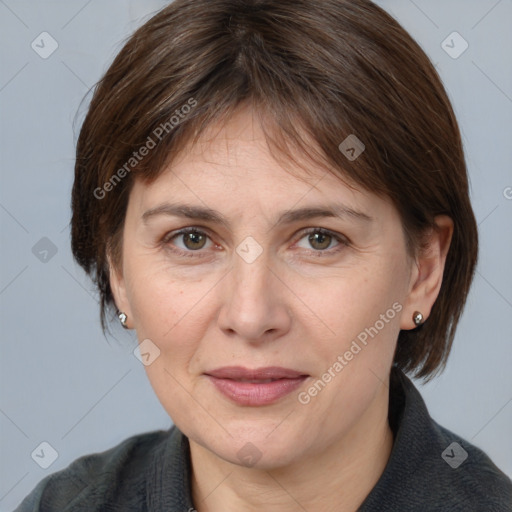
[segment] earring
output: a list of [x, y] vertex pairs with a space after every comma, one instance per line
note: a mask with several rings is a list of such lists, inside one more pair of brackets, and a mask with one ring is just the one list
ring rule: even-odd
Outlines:
[[127, 323], [127, 315], [123, 312], [119, 312], [118, 317], [120, 322], [123, 327], [123, 328], [128, 329]]
[[424, 318], [421, 312], [415, 311], [413, 314], [412, 318], [415, 325], [416, 326], [418, 326], [422, 324], [424, 320]]

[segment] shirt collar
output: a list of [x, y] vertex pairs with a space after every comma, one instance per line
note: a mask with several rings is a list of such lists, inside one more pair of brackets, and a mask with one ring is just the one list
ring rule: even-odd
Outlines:
[[192, 503], [190, 478], [191, 474], [190, 448], [188, 438], [179, 431], [177, 427], [172, 427], [164, 447], [155, 454], [147, 477], [147, 511], [152, 512], [162, 512], [172, 510], [187, 512], [191, 512], [195, 510]]
[[[395, 497], [403, 495], [405, 482], [410, 482], [414, 475], [421, 467], [423, 462], [432, 457], [433, 447], [443, 445], [434, 423], [429, 414], [423, 398], [412, 382], [399, 368], [394, 366], [391, 371], [390, 384], [388, 421], [394, 436], [394, 442], [390, 457], [383, 473], [358, 510], [360, 512], [367, 512], [382, 510], [382, 504], [387, 503]], [[439, 448], [439, 461], [442, 461], [440, 454], [443, 449]]]

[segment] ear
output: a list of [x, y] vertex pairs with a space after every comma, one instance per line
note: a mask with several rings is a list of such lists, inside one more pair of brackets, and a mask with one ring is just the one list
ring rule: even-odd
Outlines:
[[412, 266], [410, 290], [405, 304], [400, 326], [403, 331], [416, 328], [412, 318], [415, 311], [421, 312], [425, 321], [427, 319], [441, 288], [445, 264], [453, 233], [453, 222], [451, 218], [445, 215], [441, 215], [434, 218], [435, 226], [425, 239], [426, 245], [419, 252]]
[[110, 285], [117, 309], [121, 312], [124, 312], [127, 316], [127, 328], [133, 328], [133, 322], [131, 321], [133, 318], [129, 302], [127, 297], [125, 281], [122, 268], [117, 268], [113, 263], [110, 255], [107, 257], [109, 269], [109, 275]]

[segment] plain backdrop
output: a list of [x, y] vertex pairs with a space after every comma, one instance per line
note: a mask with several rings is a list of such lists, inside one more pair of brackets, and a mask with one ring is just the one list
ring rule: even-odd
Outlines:
[[[128, 35], [166, 2], [159, 0], [50, 0], [44, 1], [0, 0], [1, 73], [0, 78], [0, 131], [1, 153], [0, 229], [1, 374], [0, 389], [0, 511], [11, 511], [45, 475], [63, 468], [79, 456], [108, 449], [129, 436], [146, 431], [169, 428], [172, 423], [149, 386], [143, 367], [132, 353], [136, 343], [135, 334], [116, 329], [114, 338], [105, 339], [100, 329], [97, 298], [90, 281], [72, 260], [69, 241], [70, 197], [73, 175], [74, 145], [83, 113], [73, 122], [83, 97], [101, 76]], [[480, 230], [481, 254], [473, 288], [444, 374], [426, 386], [419, 385], [434, 420], [485, 450], [501, 469], [512, 476], [512, 228], [512, 58], [512, 0], [393, 0], [377, 2], [401, 22], [432, 59], [446, 86], [461, 127], [472, 185], [472, 199]], [[41, 449], [51, 466], [41, 468]]]

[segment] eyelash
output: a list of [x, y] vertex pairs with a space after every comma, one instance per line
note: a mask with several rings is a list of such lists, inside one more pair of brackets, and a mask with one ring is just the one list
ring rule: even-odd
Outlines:
[[321, 250], [310, 249], [309, 252], [313, 255], [318, 257], [327, 256], [338, 253], [346, 247], [349, 246], [349, 242], [347, 238], [333, 232], [324, 228], [317, 227], [315, 228], [307, 228], [301, 232], [300, 236], [295, 243], [299, 242], [301, 240], [308, 235], [313, 233], [317, 233], [329, 236], [339, 244], [333, 248]]
[[[196, 250], [188, 250], [186, 251], [172, 246], [171, 241], [180, 236], [190, 234], [195, 234], [205, 236], [211, 241], [212, 241], [207, 232], [195, 227], [186, 227], [175, 232], [171, 232], [165, 235], [161, 242], [166, 248], [179, 256], [192, 257], [205, 257], [200, 253], [204, 252], [200, 249]], [[317, 227], [315, 228], [307, 228], [301, 232], [295, 243], [298, 242], [308, 235], [314, 233], [318, 233], [329, 236], [338, 243], [334, 248], [321, 250], [312, 249], [307, 252], [317, 257], [328, 256], [337, 253], [349, 245], [348, 239], [324, 228]]]

